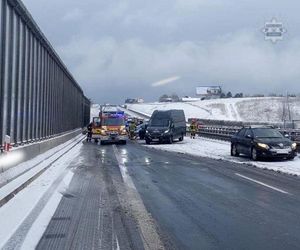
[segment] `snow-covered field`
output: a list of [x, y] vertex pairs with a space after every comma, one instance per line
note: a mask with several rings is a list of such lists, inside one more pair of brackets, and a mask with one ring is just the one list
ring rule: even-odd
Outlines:
[[90, 114], [90, 118], [92, 122], [93, 117], [97, 117], [99, 114], [100, 109], [100, 105], [98, 104], [92, 104], [91, 107]]
[[299, 155], [292, 161], [283, 160], [281, 161], [259, 161], [255, 162], [245, 157], [232, 157], [230, 154], [230, 142], [220, 141], [204, 138], [189, 139], [187, 136], [183, 142], [177, 142], [173, 144], [157, 144], [145, 145], [145, 146], [161, 150], [175, 152], [197, 156], [205, 157], [229, 161], [242, 164], [246, 164], [258, 167], [263, 169], [267, 169], [277, 171], [284, 173], [296, 175], [300, 176], [300, 159]]
[[[128, 104], [127, 107], [135, 111], [151, 115], [154, 110], [181, 109], [185, 111], [186, 118], [194, 118], [218, 120], [246, 121], [257, 122], [278, 122], [282, 121], [284, 105], [286, 98], [274, 97], [265, 97], [263, 98], [238, 98], [218, 99], [189, 102], [165, 103], [158, 103]], [[296, 98], [289, 98], [289, 105], [292, 119], [296, 120], [300, 118], [300, 97]]]

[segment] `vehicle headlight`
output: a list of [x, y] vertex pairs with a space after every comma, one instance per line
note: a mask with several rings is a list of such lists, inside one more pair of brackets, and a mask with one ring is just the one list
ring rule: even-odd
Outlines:
[[297, 146], [297, 143], [292, 143], [291, 147], [293, 149], [291, 150], [296, 150]]
[[150, 132], [147, 130], [144, 132], [147, 134]]
[[106, 131], [105, 130], [101, 130], [100, 134], [101, 132], [101, 135], [106, 135]]
[[169, 129], [163, 132], [166, 133], [164, 134], [169, 133], [170, 130]]
[[122, 131], [121, 129], [121, 133], [122, 135], [126, 135], [127, 133], [126, 129], [123, 129]]
[[271, 148], [266, 144], [262, 143], [257, 143], [258, 146], [262, 148], [267, 150]]

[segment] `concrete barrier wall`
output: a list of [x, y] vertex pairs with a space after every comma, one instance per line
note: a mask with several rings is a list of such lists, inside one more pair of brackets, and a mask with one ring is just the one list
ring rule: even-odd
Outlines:
[[39, 155], [44, 153], [49, 150], [57, 146], [62, 144], [71, 139], [74, 138], [81, 133], [81, 129], [77, 129], [75, 130], [58, 136], [47, 140], [38, 142], [33, 144], [26, 145], [18, 148], [15, 148], [11, 151], [6, 153], [0, 154], [0, 172], [3, 172], [10, 168], [15, 166], [23, 162], [30, 160]]

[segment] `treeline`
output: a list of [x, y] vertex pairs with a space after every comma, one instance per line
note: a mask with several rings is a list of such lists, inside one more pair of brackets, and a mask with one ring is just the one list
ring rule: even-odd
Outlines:
[[231, 91], [227, 92], [226, 94], [223, 92], [221, 93], [220, 98], [243, 98], [244, 96], [244, 94], [242, 93], [236, 93], [234, 96]]
[[287, 94], [289, 95], [283, 94], [278, 94], [272, 93], [267, 96], [272, 97], [287, 97], [285, 96], [292, 97], [300, 97], [300, 94], [296, 95], [297, 94]]

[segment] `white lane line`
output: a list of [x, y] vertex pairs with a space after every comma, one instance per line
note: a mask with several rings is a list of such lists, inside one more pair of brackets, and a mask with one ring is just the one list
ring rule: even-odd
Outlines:
[[239, 173], [235, 173], [235, 175], [236, 175], [243, 178], [256, 183], [269, 188], [282, 193], [287, 194], [291, 194], [283, 190], [270, 185], [264, 183], [248, 177], [240, 174]]
[[[131, 209], [132, 215], [136, 220], [138, 224], [139, 232], [140, 232], [142, 241], [143, 241], [144, 249], [149, 250], [155, 249], [164, 250], [164, 246], [158, 233], [155, 225], [154, 220], [151, 215], [147, 210], [135, 186], [131, 177], [128, 172], [128, 170], [124, 163], [124, 160], [116, 146], [117, 145], [113, 145], [113, 150], [118, 163], [123, 180], [125, 184], [125, 197], [119, 197], [120, 200], [126, 198], [128, 204], [124, 203], [126, 209]], [[117, 238], [117, 247], [122, 248], [119, 243]]]
[[124, 183], [125, 183], [131, 188], [136, 190], [136, 188], [131, 178], [128, 173], [128, 169], [127, 168], [123, 162], [122, 158], [116, 146], [117, 145], [113, 145], [113, 150], [115, 154], [116, 159], [117, 159], [120, 170]]
[[119, 241], [117, 235], [114, 237], [116, 237], [116, 241], [117, 247], [116, 245], [116, 250], [120, 250], [120, 248]]

